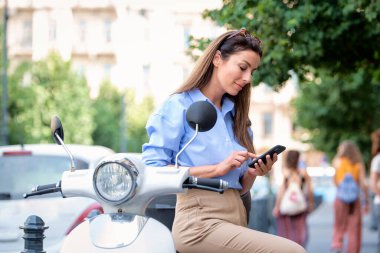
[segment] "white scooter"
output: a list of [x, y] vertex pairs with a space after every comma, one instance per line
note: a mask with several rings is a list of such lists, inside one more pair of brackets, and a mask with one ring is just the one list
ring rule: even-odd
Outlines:
[[65, 239], [61, 249], [61, 253], [83, 253], [87, 252], [96, 253], [112, 252], [125, 253], [129, 252], [150, 253], [167, 253], [176, 252], [171, 233], [166, 226], [154, 219], [144, 215], [150, 201], [158, 196], [183, 192], [190, 188], [195, 188], [216, 191], [222, 193], [228, 186], [227, 182], [218, 179], [206, 179], [190, 177], [188, 168], [178, 166], [178, 158], [181, 152], [193, 141], [199, 131], [207, 131], [213, 127], [216, 121], [216, 112], [214, 107], [206, 101], [199, 101], [191, 105], [186, 114], [186, 120], [195, 131], [194, 136], [177, 155], [175, 167], [148, 167], [143, 165], [138, 157], [123, 153], [116, 154], [103, 159], [95, 169], [85, 170], [75, 170], [73, 157], [63, 142], [63, 127], [58, 117], [53, 117], [51, 127], [53, 137], [56, 143], [63, 146], [71, 159], [71, 169], [63, 173], [61, 181], [56, 184], [50, 184], [37, 186], [31, 192], [24, 195], [25, 198], [36, 195], [40, 195], [60, 191], [63, 197], [89, 197], [99, 202], [103, 208], [104, 213], [88, 219], [76, 227]]

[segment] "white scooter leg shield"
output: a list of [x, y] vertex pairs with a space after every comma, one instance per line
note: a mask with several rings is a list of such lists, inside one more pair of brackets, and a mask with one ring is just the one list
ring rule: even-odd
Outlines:
[[[169, 229], [164, 225], [154, 219], [141, 216], [121, 213], [119, 214], [103, 214], [87, 220], [76, 227], [68, 236], [65, 240], [61, 249], [61, 253], [89, 252], [93, 253], [110, 252], [124, 253], [129, 252], [157, 252], [168, 253], [175, 252], [174, 244]], [[154, 247], [151, 245], [157, 245]]]

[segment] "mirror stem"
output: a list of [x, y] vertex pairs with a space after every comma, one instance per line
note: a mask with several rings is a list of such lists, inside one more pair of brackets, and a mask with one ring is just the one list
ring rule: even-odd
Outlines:
[[73, 157], [71, 153], [64, 143], [60, 137], [57, 133], [54, 133], [55, 137], [57, 138], [60, 143], [64, 148], [66, 152], [69, 156], [71, 161], [71, 166], [70, 171], [73, 172], [75, 171], [75, 166]]
[[175, 161], [175, 168], [178, 168], [178, 158], [181, 153], [185, 150], [190, 143], [194, 140], [198, 133], [198, 124], [196, 124], [195, 128], [195, 132], [194, 136], [190, 139], [188, 143], [186, 143], [186, 145], [180, 150], [176, 156]]

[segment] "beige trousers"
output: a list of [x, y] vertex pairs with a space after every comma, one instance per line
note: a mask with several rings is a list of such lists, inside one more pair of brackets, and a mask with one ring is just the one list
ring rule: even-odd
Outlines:
[[[172, 232], [177, 251], [181, 253], [239, 253], [243, 252], [272, 253], [278, 252], [285, 253], [302, 253], [306, 252], [304, 248], [294, 242], [287, 239], [247, 228], [247, 216], [245, 208], [242, 202], [238, 191], [231, 189], [227, 190], [222, 194], [204, 190], [190, 189], [187, 193], [177, 194], [177, 200], [176, 213]], [[251, 211], [255, 211], [254, 206]]]

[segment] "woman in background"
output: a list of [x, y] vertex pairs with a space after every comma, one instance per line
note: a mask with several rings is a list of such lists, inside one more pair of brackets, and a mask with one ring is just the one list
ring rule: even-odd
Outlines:
[[[284, 176], [284, 180], [277, 194], [275, 206], [273, 210], [273, 214], [276, 218], [277, 222], [277, 234], [282, 237], [292, 240], [305, 247], [307, 242], [308, 237], [307, 214], [314, 209], [314, 198], [312, 185], [310, 176], [308, 175], [306, 170], [299, 169], [299, 162], [300, 152], [295, 150], [289, 150], [286, 154]], [[305, 211], [294, 215], [290, 215], [282, 214], [280, 210], [281, 201], [282, 201], [286, 190], [291, 182], [296, 183], [300, 188], [306, 199], [307, 207]]]
[[[359, 253], [361, 245], [362, 223], [362, 218], [360, 194], [359, 196], [353, 203], [346, 203], [337, 196], [334, 203], [334, 222], [332, 246], [332, 250], [335, 252], [342, 252], [344, 235], [347, 233], [348, 237], [347, 253]], [[368, 193], [365, 181], [365, 170], [360, 150], [354, 142], [347, 140], [341, 143], [338, 147], [337, 153], [333, 161], [333, 166], [336, 171], [334, 178], [334, 182], [337, 187], [342, 183], [348, 172], [351, 175], [359, 187], [365, 195], [366, 203], [365, 212], [368, 212]]]
[[371, 189], [375, 195], [375, 197], [373, 201], [373, 206], [377, 224], [378, 232], [377, 251], [375, 252], [380, 253], [380, 129], [378, 129], [372, 133], [371, 138], [372, 143], [371, 154], [372, 154], [371, 167], [370, 172], [371, 170], [370, 179], [370, 185]]

